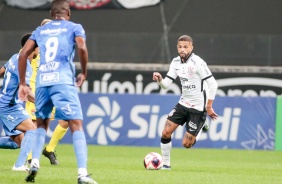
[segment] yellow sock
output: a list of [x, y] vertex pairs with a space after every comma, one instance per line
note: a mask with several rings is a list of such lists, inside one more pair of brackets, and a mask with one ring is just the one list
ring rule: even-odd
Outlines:
[[31, 160], [32, 158], [32, 153], [31, 151], [28, 155], [27, 160]]
[[55, 149], [59, 142], [64, 136], [66, 133], [68, 129], [67, 127], [67, 129], [63, 128], [60, 124], [58, 124], [55, 129], [49, 143], [46, 147], [46, 150], [49, 152], [54, 152]]

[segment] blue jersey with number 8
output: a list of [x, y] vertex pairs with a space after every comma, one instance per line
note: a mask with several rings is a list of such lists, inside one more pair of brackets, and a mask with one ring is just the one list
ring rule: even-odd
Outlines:
[[40, 87], [57, 85], [62, 84], [75, 85], [75, 67], [73, 61], [75, 53], [75, 37], [80, 36], [85, 38], [85, 32], [82, 26], [73, 22], [64, 20], [54, 20], [42, 26], [38, 27], [32, 34], [30, 38], [36, 42], [39, 48], [40, 52], [40, 61], [36, 81], [36, 88]]

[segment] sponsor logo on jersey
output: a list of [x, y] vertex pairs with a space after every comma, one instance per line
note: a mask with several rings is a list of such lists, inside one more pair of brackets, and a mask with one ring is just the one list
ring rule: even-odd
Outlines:
[[189, 79], [185, 78], [180, 77], [181, 83], [188, 82], [188, 80]]
[[44, 84], [48, 83], [57, 82], [59, 81], [59, 73], [57, 72], [51, 72], [53, 73], [48, 73], [40, 74], [40, 84]]
[[182, 88], [185, 89], [195, 89], [197, 87], [194, 85], [183, 85]]
[[49, 29], [40, 31], [40, 34], [54, 35], [58, 35], [62, 33], [62, 32], [66, 32], [69, 31], [65, 28], [59, 28], [57, 29]]
[[40, 71], [44, 72], [57, 70], [59, 67], [60, 63], [58, 62], [49, 62], [45, 64], [42, 64], [39, 68]]

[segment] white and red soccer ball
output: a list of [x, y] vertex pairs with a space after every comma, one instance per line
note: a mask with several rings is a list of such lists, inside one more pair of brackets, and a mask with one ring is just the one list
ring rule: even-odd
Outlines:
[[144, 159], [144, 165], [145, 169], [150, 170], [156, 170], [160, 169], [163, 165], [162, 157], [159, 153], [153, 152], [151, 152], [147, 154]]

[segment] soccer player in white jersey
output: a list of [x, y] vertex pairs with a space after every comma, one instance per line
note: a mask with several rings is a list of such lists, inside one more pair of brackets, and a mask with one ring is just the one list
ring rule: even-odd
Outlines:
[[[34, 144], [35, 138], [36, 127], [32, 121], [26, 110], [24, 109], [23, 104], [17, 97], [18, 95], [19, 80], [18, 65], [18, 61], [19, 53], [13, 55], [1, 70], [1, 74], [5, 70], [4, 76], [3, 85], [0, 91], [0, 120], [3, 124], [3, 128], [5, 133], [8, 137], [2, 137], [0, 141], [0, 147], [8, 149], [15, 149], [20, 147], [20, 152], [17, 161], [11, 170], [18, 171], [28, 171], [28, 169], [25, 165], [26, 156], [31, 150]], [[27, 62], [27, 68], [25, 73], [23, 73], [23, 76], [27, 82], [25, 83], [29, 84], [30, 79], [32, 71], [30, 63], [33, 57], [35, 45], [26, 59], [25, 62]], [[28, 33], [23, 36], [21, 40], [21, 45], [23, 46], [31, 35], [32, 34]], [[29, 99], [34, 99], [32, 93], [28, 93]], [[28, 86], [25, 87], [29, 88]]]
[[[36, 92], [35, 96], [36, 116], [37, 126], [35, 147], [32, 151], [33, 156], [29, 173], [25, 181], [33, 183], [40, 167], [39, 164], [40, 154], [45, 142], [46, 132], [49, 125], [52, 110], [55, 105], [55, 119], [62, 119], [68, 121], [69, 127], [71, 131], [78, 169], [78, 183], [88, 183], [95, 184], [96, 182], [89, 177], [87, 170], [87, 146], [82, 124], [83, 116], [79, 98], [77, 91], [76, 86], [81, 86], [86, 79], [87, 73], [88, 53], [85, 39], [86, 37], [83, 27], [79, 24], [69, 21], [70, 17], [70, 6], [68, 0], [54, 0], [51, 5], [51, 12], [52, 21], [44, 25], [37, 28], [26, 43], [21, 52], [19, 58], [19, 71], [20, 75], [19, 98], [26, 101], [26, 95], [30, 89], [25, 87], [26, 83], [24, 77], [26, 66], [26, 56], [30, 53], [32, 48], [37, 44], [40, 52], [40, 60], [38, 72], [36, 80]], [[75, 79], [75, 67], [73, 61], [76, 46], [77, 48], [82, 71]]]
[[[218, 85], [214, 78], [205, 61], [191, 51], [193, 51], [193, 41], [191, 37], [187, 35], [183, 35], [178, 39], [177, 48], [179, 56], [173, 59], [168, 72], [165, 78], [158, 72], [153, 72], [153, 80], [158, 82], [161, 88], [167, 89], [172, 82], [178, 77], [180, 79], [182, 87], [182, 94], [177, 104], [169, 114], [163, 130], [160, 145], [163, 158], [163, 170], [171, 170], [170, 157], [170, 153], [172, 148], [171, 137], [172, 134], [180, 124], [182, 127], [185, 123], [186, 132], [183, 138], [182, 143], [185, 148], [191, 148], [195, 143], [201, 132], [204, 125], [207, 113], [214, 121], [218, 116], [214, 111], [212, 107]], [[208, 95], [204, 87], [204, 80], [207, 84], [208, 88]]]

